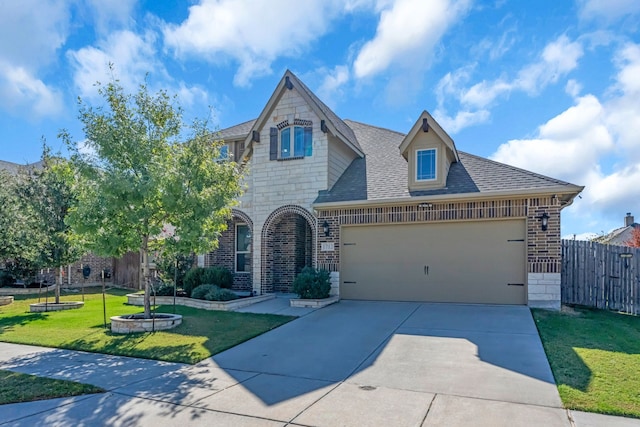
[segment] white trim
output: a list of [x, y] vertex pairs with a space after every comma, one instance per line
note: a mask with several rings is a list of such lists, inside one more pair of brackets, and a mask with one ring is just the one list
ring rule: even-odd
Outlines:
[[234, 247], [234, 273], [239, 274], [249, 274], [251, 271], [237, 271], [237, 259], [238, 261], [237, 254], [250, 254], [252, 250], [242, 251], [238, 251], [238, 226], [246, 226], [249, 232], [251, 232], [251, 227], [246, 223], [235, 223]]
[[[416, 149], [414, 153], [415, 163], [415, 178], [416, 182], [428, 182], [437, 181], [438, 177], [438, 149], [435, 147], [431, 148], [424, 148]], [[418, 152], [431, 151], [435, 152], [434, 159], [434, 177], [429, 179], [420, 179], [418, 176], [419, 173], [418, 168]]]

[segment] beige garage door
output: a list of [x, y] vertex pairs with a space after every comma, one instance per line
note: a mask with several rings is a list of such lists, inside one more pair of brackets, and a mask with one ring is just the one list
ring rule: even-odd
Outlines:
[[525, 304], [525, 220], [501, 220], [497, 221], [396, 225], [346, 226], [342, 228], [341, 250], [340, 295], [345, 299], [476, 303]]

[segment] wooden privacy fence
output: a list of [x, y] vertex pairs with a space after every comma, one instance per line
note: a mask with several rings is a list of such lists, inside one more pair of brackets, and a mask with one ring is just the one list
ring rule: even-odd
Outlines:
[[561, 283], [562, 303], [588, 306], [640, 315], [640, 248], [602, 244], [589, 241], [562, 240], [562, 276]]

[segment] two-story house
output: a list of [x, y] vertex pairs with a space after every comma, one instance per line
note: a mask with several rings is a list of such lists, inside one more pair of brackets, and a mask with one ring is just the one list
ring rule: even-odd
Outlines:
[[231, 155], [247, 166], [246, 188], [216, 251], [199, 257], [199, 265], [223, 265], [235, 273], [234, 288], [261, 293], [290, 291], [295, 275], [306, 265], [331, 270], [332, 292], [344, 299], [519, 304], [560, 308], [560, 213], [584, 188], [456, 150], [454, 142], [428, 112], [422, 112], [406, 134], [338, 117], [290, 71], [285, 73], [258, 118], [220, 131]]

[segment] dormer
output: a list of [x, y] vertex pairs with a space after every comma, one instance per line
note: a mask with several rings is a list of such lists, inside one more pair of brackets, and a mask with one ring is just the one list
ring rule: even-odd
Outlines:
[[401, 155], [408, 161], [408, 185], [409, 191], [416, 191], [438, 189], [446, 186], [448, 172], [451, 164], [459, 160], [457, 150], [453, 141], [428, 112], [424, 111], [403, 140], [399, 147]]

